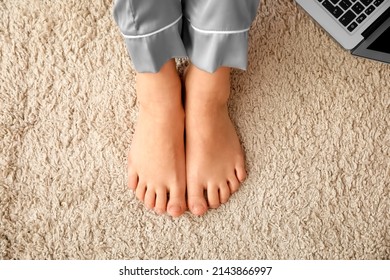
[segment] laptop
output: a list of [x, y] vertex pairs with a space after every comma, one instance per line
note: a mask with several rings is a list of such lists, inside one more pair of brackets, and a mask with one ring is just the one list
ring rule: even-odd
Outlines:
[[295, 0], [299, 5], [316, 21], [343, 47], [355, 55], [387, 63], [390, 63], [390, 0]]

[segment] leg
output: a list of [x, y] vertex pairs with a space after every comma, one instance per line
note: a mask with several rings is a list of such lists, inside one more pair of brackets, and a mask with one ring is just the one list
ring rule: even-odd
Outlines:
[[123, 36], [129, 53], [135, 68], [139, 72], [147, 72], [156, 73], [170, 59], [174, 57], [186, 57], [186, 52], [181, 38], [182, 18], [182, 10], [180, 0], [116, 0], [113, 13], [114, 17]]
[[[208, 207], [215, 208], [228, 201], [231, 194], [237, 191], [241, 182], [246, 178], [244, 155], [240, 145], [238, 137], [228, 114], [227, 102], [230, 94], [230, 67], [246, 68], [247, 58], [247, 32], [256, 11], [258, 0], [225, 0], [221, 1], [207, 0], [187, 0], [185, 9], [186, 19], [184, 41], [192, 63], [187, 70], [185, 81], [186, 91], [186, 158], [188, 206], [192, 213], [199, 215], [205, 214]], [[224, 17], [212, 16], [208, 14], [225, 15]], [[210, 23], [209, 17], [214, 18]]]
[[183, 0], [184, 5], [183, 16], [183, 41], [188, 55], [192, 63], [200, 69], [209, 72], [214, 72], [219, 66], [227, 66], [246, 70], [247, 62], [248, 32], [251, 24], [256, 14], [259, 0]]
[[186, 210], [185, 191], [184, 111], [181, 101], [181, 82], [177, 72], [175, 62], [171, 57], [182, 55], [184, 51], [180, 37], [180, 24], [177, 20], [181, 15], [180, 1], [167, 0], [163, 3], [159, 0], [142, 1], [138, 0], [117, 0], [114, 11], [114, 15], [119, 26], [126, 39], [126, 44], [137, 72], [137, 81], [136, 87], [140, 110], [135, 132], [128, 158], [128, 186], [135, 191], [137, 198], [144, 202], [147, 208], [152, 209], [161, 214], [166, 211], [172, 216], [176, 217], [180, 215]]

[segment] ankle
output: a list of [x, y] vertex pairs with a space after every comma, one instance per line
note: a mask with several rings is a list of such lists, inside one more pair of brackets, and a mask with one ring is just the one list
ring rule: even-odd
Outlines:
[[152, 103], [145, 104], [139, 103], [139, 113], [143, 115], [149, 116], [154, 119], [157, 120], [168, 119], [183, 120], [185, 117], [185, 112], [183, 107], [180, 102], [180, 104], [176, 104], [170, 103], [160, 104], [156, 102], [150, 102]]
[[138, 73], [137, 76], [137, 85], [136, 83], [137, 98], [141, 109], [152, 113], [167, 112], [174, 112], [183, 110], [181, 92], [181, 81], [176, 69], [174, 61], [170, 60], [164, 65], [158, 73]]
[[191, 65], [188, 70], [187, 74], [185, 78], [186, 94], [186, 98], [189, 104], [198, 104], [202, 106], [213, 108], [219, 108], [227, 106], [228, 101], [230, 93], [230, 68], [222, 67], [213, 73], [209, 73], [199, 69]]

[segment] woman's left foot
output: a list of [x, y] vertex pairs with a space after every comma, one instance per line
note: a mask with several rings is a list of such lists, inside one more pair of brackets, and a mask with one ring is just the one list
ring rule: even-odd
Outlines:
[[190, 65], [185, 75], [186, 97], [185, 107], [186, 115], [186, 150], [187, 204], [191, 212], [196, 215], [202, 215], [210, 208], [216, 208], [227, 201], [231, 195], [238, 190], [240, 183], [244, 181], [246, 177], [244, 155], [235, 129], [229, 117], [227, 103], [230, 92], [230, 68], [219, 68], [213, 75]]

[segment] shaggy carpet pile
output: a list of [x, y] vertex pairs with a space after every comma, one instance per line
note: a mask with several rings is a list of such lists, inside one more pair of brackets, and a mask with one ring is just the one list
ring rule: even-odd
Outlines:
[[[338, 45], [291, 0], [263, 1], [250, 31], [249, 54], [249, 67], [247, 71], [236, 70], [232, 71], [232, 90], [229, 109], [245, 150], [249, 177], [238, 192], [223, 206], [198, 218], [187, 212], [184, 216], [174, 219], [166, 215], [160, 216], [146, 209], [126, 186], [126, 154], [131, 144], [138, 108], [135, 90], [135, 74], [121, 35], [112, 18], [112, 0], [79, 1], [41, 0], [0, 0], [0, 259], [390, 259], [389, 187], [390, 173], [390, 65], [351, 56]], [[178, 61], [178, 68], [182, 70], [187, 61]]]

